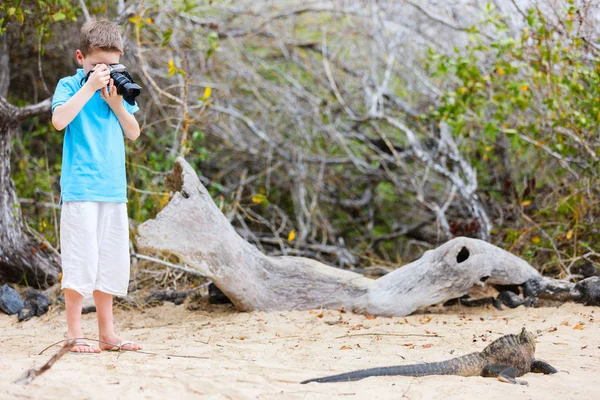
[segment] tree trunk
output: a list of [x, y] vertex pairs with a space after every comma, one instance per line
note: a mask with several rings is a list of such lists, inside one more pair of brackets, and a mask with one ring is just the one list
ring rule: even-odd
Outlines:
[[177, 255], [183, 263], [207, 276], [228, 296], [239, 310], [281, 310], [325, 308], [341, 308], [374, 315], [400, 316], [410, 314], [419, 308], [464, 295], [474, 286], [487, 282], [504, 285], [513, 285], [541, 279], [540, 274], [525, 261], [499, 248], [481, 240], [461, 237], [452, 240], [434, 250], [427, 251], [423, 257], [376, 280], [369, 279], [353, 272], [330, 267], [314, 260], [301, 257], [270, 257], [264, 255], [238, 235], [214, 202], [193, 169], [183, 158], [179, 157], [166, 183], [176, 192], [167, 206], [152, 220], [146, 221], [138, 227], [138, 248], [142, 251]]
[[7, 102], [4, 97], [0, 95], [0, 281], [20, 283], [38, 287], [46, 287], [53, 284], [57, 281], [59, 270], [59, 260], [48, 250], [34, 239], [25, 234], [23, 230], [24, 224], [19, 203], [11, 176], [10, 162], [11, 140], [20, 123], [24, 119], [48, 110], [50, 105], [49, 99], [36, 105], [20, 108], [14, 107]]

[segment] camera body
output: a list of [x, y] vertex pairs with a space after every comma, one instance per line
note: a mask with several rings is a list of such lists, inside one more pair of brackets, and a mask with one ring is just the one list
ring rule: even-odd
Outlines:
[[[135, 98], [140, 94], [142, 87], [135, 83], [135, 82], [131, 76], [127, 71], [125, 66], [121, 64], [112, 64], [108, 66], [110, 72], [110, 76], [113, 80], [117, 90], [117, 94], [120, 95], [131, 105], [135, 105]], [[94, 70], [90, 70], [82, 82], [86, 81]]]

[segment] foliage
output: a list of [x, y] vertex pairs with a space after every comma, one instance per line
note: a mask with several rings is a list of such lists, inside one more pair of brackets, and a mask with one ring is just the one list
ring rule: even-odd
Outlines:
[[571, 5], [560, 16], [561, 30], [547, 20], [539, 10], [531, 9], [527, 15], [527, 24], [516, 38], [512, 36], [500, 15], [492, 13], [486, 22], [495, 26], [499, 37], [487, 44], [477, 30], [472, 30], [467, 47], [450, 56], [430, 51], [430, 69], [437, 78], [454, 82], [442, 97], [441, 104], [426, 117], [446, 121], [453, 127], [453, 134], [462, 140], [462, 150], [468, 154], [477, 168], [480, 183], [491, 203], [501, 207], [504, 219], [497, 215], [496, 235], [511, 249], [515, 249], [531, 261], [542, 262], [550, 271], [567, 273], [567, 268], [587, 253], [594, 251], [592, 243], [600, 242], [600, 217], [598, 181], [600, 177], [600, 144], [597, 138], [597, 127], [600, 120], [600, 98], [599, 51], [581, 35], [581, 21], [577, 22], [579, 10]]
[[[306, 255], [337, 265], [396, 265], [422, 254], [423, 250], [446, 239], [440, 222], [446, 217], [451, 235], [475, 235], [482, 225], [448, 178], [431, 167], [435, 163], [464, 179], [464, 170], [454, 169], [458, 161], [440, 153], [440, 123], [448, 123], [461, 155], [477, 170], [477, 195], [493, 222], [492, 241], [528, 259], [549, 274], [565, 276], [574, 273], [570, 267], [597, 260], [600, 240], [599, 145], [596, 127], [600, 119], [598, 52], [591, 44], [596, 39], [584, 29], [590, 18], [570, 4], [555, 15], [536, 8], [524, 12], [523, 27], [516, 28], [489, 6], [478, 23], [456, 35], [455, 49], [410, 47], [410, 40], [399, 50], [391, 44], [395, 33], [384, 29], [395, 21], [375, 21], [375, 14], [358, 9], [321, 12], [310, 6], [297, 12], [242, 1], [232, 9], [229, 2], [147, 1], [123, 26], [129, 44], [123, 60], [145, 88], [140, 98], [142, 137], [127, 144], [127, 162], [129, 214], [136, 224], [156, 215], [171, 198], [163, 180], [177, 155], [185, 153], [218, 205], [242, 235], [270, 254]], [[78, 2], [56, 0], [32, 2], [10, 1], [0, 7], [1, 28], [26, 45], [11, 54], [11, 102], [22, 104], [33, 102], [30, 75], [37, 76], [37, 38], [52, 49], [41, 59], [49, 86], [72, 72], [73, 64], [64, 58], [77, 47], [74, 19], [79, 15]], [[20, 197], [48, 202], [58, 201], [62, 134], [51, 129], [48, 119], [40, 118], [25, 123], [22, 135], [14, 139], [12, 174]], [[56, 244], [53, 210], [23, 204], [28, 222]], [[417, 156], [405, 131], [390, 123], [390, 118], [405, 123], [432, 158], [428, 163]], [[90, 12], [102, 17], [115, 17], [106, 2], [86, 1]], [[385, 93], [377, 92], [388, 75]], [[439, 34], [449, 44], [455, 36]], [[346, 250], [357, 258], [353, 261], [343, 255]], [[398, 8], [401, 2], [384, 2]], [[70, 25], [72, 29], [49, 29]]]
[[[22, 26], [28, 26], [36, 31], [41, 43], [46, 43], [51, 37], [53, 32], [51, 28], [53, 23], [61, 21], [69, 21], [73, 22], [77, 21], [78, 7], [74, 6], [72, 0], [55, 0], [35, 1], [9, 0], [0, 5], [0, 36], [5, 32], [9, 23], [13, 23]], [[23, 41], [25, 37], [23, 35], [21, 39]]]

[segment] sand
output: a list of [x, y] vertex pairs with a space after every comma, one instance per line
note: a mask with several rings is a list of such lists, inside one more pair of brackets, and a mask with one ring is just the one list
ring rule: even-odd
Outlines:
[[[45, 316], [21, 323], [14, 316], [0, 315], [0, 399], [198, 399], [325, 399], [329, 398], [400, 399], [460, 398], [465, 399], [600, 399], [600, 313], [597, 308], [566, 304], [558, 308], [527, 308], [499, 311], [492, 308], [436, 307], [405, 318], [376, 318], [331, 310], [239, 313], [228, 306], [207, 306], [198, 311], [189, 311], [185, 305], [166, 304], [144, 310], [116, 310], [117, 332], [144, 344], [144, 350], [153, 354], [104, 352], [98, 355], [65, 355], [51, 369], [26, 386], [11, 383], [30, 368], [42, 366], [59, 347], [53, 347], [42, 355], [37, 354], [51, 343], [64, 339], [66, 327], [64, 310], [54, 309]], [[503, 334], [518, 333], [523, 326], [538, 333], [537, 356], [555, 366], [560, 372], [554, 375], [528, 374], [523, 377], [530, 386], [510, 385], [492, 378], [447, 376], [411, 377], [374, 377], [355, 382], [299, 385], [299, 380], [362, 368], [443, 360], [480, 349]], [[84, 330], [88, 337], [96, 337], [96, 314], [88, 314], [84, 317]]]

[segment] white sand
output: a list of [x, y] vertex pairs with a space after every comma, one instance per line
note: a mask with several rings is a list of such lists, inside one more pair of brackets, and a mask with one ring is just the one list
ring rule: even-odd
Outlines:
[[[215, 399], [309, 399], [320, 398], [409, 399], [450, 398], [473, 399], [600, 399], [600, 314], [597, 309], [569, 303], [558, 308], [519, 309], [502, 311], [483, 308], [471, 309], [459, 306], [443, 309], [431, 308], [432, 314], [418, 314], [403, 318], [374, 318], [328, 310], [323, 311], [238, 313], [227, 307], [215, 307], [195, 312], [168, 303], [163, 306], [142, 311], [116, 311], [117, 328], [122, 335], [144, 343], [146, 351], [158, 354], [113, 353], [105, 352], [99, 355], [65, 355], [51, 369], [27, 386], [11, 383], [29, 368], [42, 365], [59, 347], [52, 348], [42, 355], [36, 355], [49, 344], [63, 339], [66, 328], [64, 311], [53, 310], [45, 316], [19, 324], [14, 316], [0, 315], [0, 399], [147, 399], [151, 398], [174, 399], [200, 398]], [[355, 382], [299, 385], [300, 380], [361, 368], [443, 360], [480, 349], [503, 334], [519, 332], [522, 326], [539, 333], [536, 355], [561, 371], [554, 375], [528, 374], [521, 378], [529, 382], [529, 386], [509, 385], [492, 378], [447, 376], [413, 377], [374, 377]], [[84, 329], [88, 337], [96, 337], [96, 314], [84, 315]], [[192, 356], [197, 358], [168, 357], [167, 354]], [[406, 335], [427, 335], [428, 331], [440, 337]]]

